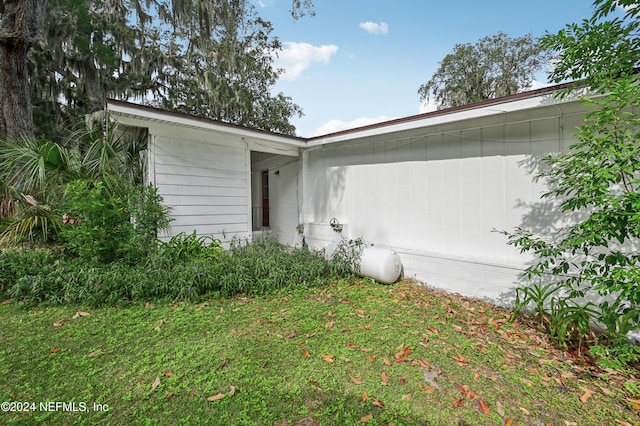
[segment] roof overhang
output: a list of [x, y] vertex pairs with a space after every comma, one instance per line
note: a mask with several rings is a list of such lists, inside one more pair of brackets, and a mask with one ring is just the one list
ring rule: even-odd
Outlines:
[[583, 97], [593, 95], [585, 88], [579, 88], [562, 98], [557, 96], [558, 91], [571, 87], [567, 84], [552, 86], [505, 97], [483, 101], [458, 107], [435, 111], [417, 115], [379, 123], [311, 138], [307, 140], [309, 148], [323, 145], [372, 137], [388, 134], [406, 132], [418, 129], [431, 127], [474, 119], [501, 115], [534, 109], [553, 105], [558, 106], [568, 103], [574, 103]]
[[250, 140], [276, 143], [298, 148], [307, 147], [307, 141], [303, 138], [264, 131], [193, 116], [185, 114], [137, 104], [115, 100], [107, 100], [106, 107], [107, 114], [118, 123], [128, 126], [147, 127], [152, 123], [161, 123], [192, 128], [231, 135]]

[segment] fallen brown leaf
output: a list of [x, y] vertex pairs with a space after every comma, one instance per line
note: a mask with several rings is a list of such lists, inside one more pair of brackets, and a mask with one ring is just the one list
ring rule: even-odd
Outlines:
[[161, 383], [160, 379], [161, 378], [157, 377], [156, 378], [152, 384], [151, 386], [151, 390], [154, 391]]
[[383, 358], [383, 363], [388, 366], [392, 365], [391, 364], [390, 361], [386, 358]]
[[372, 404], [381, 408], [384, 408], [385, 405], [383, 401], [372, 398], [371, 400]]
[[173, 391], [169, 393], [164, 399], [165, 402], [167, 402], [175, 395], [175, 391], [174, 393]]
[[333, 320], [331, 321], [330, 321], [325, 324], [325, 328], [331, 328], [337, 323]]
[[616, 418], [616, 422], [622, 426], [632, 426], [632, 424], [625, 421], [624, 421], [617, 419]]
[[366, 402], [367, 398], [367, 396], [366, 392], [363, 392], [361, 395], [361, 400], [362, 402]]
[[455, 408], [460, 407], [464, 404], [464, 399], [460, 399], [458, 400], [453, 403], [453, 407]]
[[529, 416], [531, 414], [527, 409], [523, 407], [519, 407], [519, 408], [525, 415]]
[[381, 378], [382, 385], [386, 386], [388, 384], [389, 380], [384, 371], [383, 373], [382, 371]]
[[170, 377], [174, 375], [174, 373], [170, 371], [168, 371], [163, 374], [165, 378], [166, 377]]
[[630, 404], [632, 409], [636, 411], [640, 411], [640, 400], [637, 399], [627, 398], [627, 400]]
[[480, 400], [479, 403], [481, 410], [486, 414], [490, 414], [491, 412], [488, 406], [484, 401]]
[[88, 316], [91, 314], [87, 312], [78, 311], [79, 312], [75, 312], [77, 313], [73, 315], [72, 319], [76, 319], [82, 317]]
[[373, 350], [373, 348], [361, 348], [359, 349], [363, 352], [368, 352]]
[[228, 395], [231, 396], [233, 396], [235, 394], [236, 390], [235, 386], [231, 385], [230, 388]]
[[55, 327], [59, 327], [63, 325], [64, 320], [60, 320], [62, 321], [54, 322], [53, 325]]
[[306, 350], [303, 350], [303, 355], [304, 357], [308, 357], [309, 355], [309, 354], [308, 350], [304, 349]]
[[101, 350], [99, 350], [89, 353], [87, 357], [90, 358], [92, 358], [96, 356], [101, 353]]
[[505, 417], [505, 413], [502, 404], [498, 401], [496, 401], [496, 410], [499, 415], [504, 418]]
[[367, 358], [367, 359], [372, 362], [376, 362], [376, 358], [372, 356], [369, 355], [365, 357]]
[[421, 387], [421, 390], [426, 393], [428, 394], [432, 394], [435, 392], [436, 388], [435, 386], [423, 386], [425, 387]]
[[53, 348], [55, 349], [50, 349], [50, 353], [57, 353], [57, 352], [61, 351], [61, 348]]
[[349, 376], [353, 383], [356, 383], [354, 384], [359, 385], [363, 383], [359, 378], [355, 377], [350, 374]]
[[362, 417], [360, 420], [362, 423], [366, 423], [370, 421], [372, 417], [372, 415], [371, 413], [367, 415]]
[[223, 399], [225, 396], [224, 394], [220, 393], [217, 394], [213, 396], [211, 396], [207, 398], [207, 401], [215, 401]]
[[462, 355], [459, 353], [456, 354], [458, 355], [454, 358], [453, 358], [455, 363], [461, 366], [465, 366], [469, 365], [469, 361]]
[[586, 403], [587, 400], [592, 396], [592, 392], [588, 389], [585, 389], [585, 393], [581, 396], [580, 395], [580, 400], [582, 403]]
[[332, 363], [334, 362], [333, 355], [322, 355], [323, 362], [324, 361], [328, 363]]

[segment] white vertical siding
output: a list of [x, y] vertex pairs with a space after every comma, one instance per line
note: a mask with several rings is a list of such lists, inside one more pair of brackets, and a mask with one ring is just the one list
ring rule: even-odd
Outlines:
[[[504, 236], [491, 230], [510, 230], [528, 221], [539, 227], [550, 225], [545, 217], [532, 215], [532, 206], [546, 189], [541, 181], [535, 181], [536, 166], [544, 155], [566, 148], [573, 139], [572, 134], [583, 119], [582, 113], [573, 113], [558, 117], [557, 106], [539, 110], [465, 121], [442, 126], [414, 130], [409, 134], [390, 134], [329, 144], [305, 151], [304, 190], [304, 219], [307, 229], [311, 230], [335, 217], [349, 226], [348, 238], [362, 237], [369, 242], [396, 249], [403, 260], [406, 273], [434, 285], [470, 295], [501, 298], [514, 286], [519, 273], [529, 259], [507, 244]], [[306, 240], [317, 247], [325, 244], [325, 238], [308, 231]]]
[[200, 235], [208, 235], [228, 243], [233, 237], [244, 238], [249, 237], [250, 229], [247, 150], [240, 140], [192, 129], [182, 129], [181, 135], [174, 129], [163, 129], [163, 133], [153, 136], [153, 168], [154, 181], [167, 206], [171, 208], [172, 220], [170, 230], [170, 236], [183, 232], [188, 233], [195, 231]]

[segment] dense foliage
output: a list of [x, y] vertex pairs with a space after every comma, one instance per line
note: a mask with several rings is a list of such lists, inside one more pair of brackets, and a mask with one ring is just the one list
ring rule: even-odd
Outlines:
[[438, 69], [427, 83], [421, 85], [418, 91], [422, 102], [433, 98], [439, 110], [514, 94], [527, 88], [531, 85], [534, 76], [546, 63], [549, 57], [547, 52], [536, 38], [529, 34], [522, 37], [512, 38], [503, 32], [496, 35], [484, 37], [475, 44], [457, 44], [451, 53], [444, 57]]
[[[0, 2], [0, 138], [13, 140], [36, 135], [59, 141], [71, 125], [87, 113], [102, 109], [106, 98], [138, 101], [223, 121], [290, 134], [296, 129], [289, 123], [290, 118], [301, 114], [301, 109], [282, 93], [273, 95], [271, 91], [281, 71], [273, 68], [273, 59], [282, 45], [272, 34], [272, 24], [259, 17], [252, 2], [247, 0], [155, 0], [151, 1], [119, 0], [106, 2], [93, 0], [19, 0]], [[293, 0], [291, 12], [295, 19], [313, 11], [312, 0]]]
[[5, 206], [0, 217], [0, 242], [13, 244], [22, 243], [36, 244], [56, 242], [61, 226], [68, 199], [67, 185], [76, 180], [92, 181], [103, 186], [105, 196], [119, 197], [123, 199], [138, 199], [135, 188], [143, 183], [143, 166], [146, 143], [145, 135], [136, 131], [121, 132], [117, 127], [112, 126], [106, 135], [99, 126], [91, 124], [84, 130], [73, 133], [69, 139], [59, 143], [41, 139], [21, 139], [17, 144], [12, 141], [0, 141], [0, 195]]
[[[566, 225], [539, 233], [519, 228], [509, 234], [509, 243], [535, 255], [535, 262], [524, 272], [527, 278], [540, 280], [539, 284], [519, 290], [521, 306], [533, 300], [537, 304], [539, 313], [546, 317], [551, 333], [564, 344], [569, 340], [578, 341], [590, 335], [592, 322], [603, 328], [602, 346], [594, 348], [596, 352], [622, 357], [625, 361], [640, 359], [640, 347], [626, 345], [626, 333], [640, 326], [640, 252], [640, 119], [637, 114], [640, 103], [640, 87], [635, 69], [640, 62], [640, 44], [637, 2], [621, 2], [597, 0], [595, 16], [579, 24], [570, 25], [556, 34], [549, 34], [543, 40], [543, 46], [558, 51], [557, 65], [550, 77], [557, 82], [567, 79], [578, 80], [563, 95], [580, 86], [587, 86], [591, 93], [582, 100], [591, 109], [576, 134], [577, 141], [566, 152], [544, 158], [544, 169], [539, 176], [545, 179], [551, 189], [544, 196], [554, 200], [568, 220]], [[605, 297], [596, 305], [578, 300], [591, 289]], [[626, 6], [626, 17], [605, 20], [619, 6]]]
[[224, 250], [218, 241], [192, 235], [181, 234], [166, 242], [161, 243], [155, 252], [128, 262], [124, 259], [117, 259], [110, 262], [86, 262], [83, 258], [57, 254], [47, 250], [19, 249], [7, 249], [0, 253], [0, 293], [11, 298], [29, 303], [77, 303], [94, 306], [105, 305], [125, 305], [134, 301], [165, 300], [173, 301], [182, 300], [196, 301], [217, 295], [228, 296], [239, 294], [256, 295], [287, 289], [323, 285], [329, 282], [329, 264], [320, 252], [303, 249], [292, 250], [269, 238], [251, 242], [234, 241], [228, 251]]

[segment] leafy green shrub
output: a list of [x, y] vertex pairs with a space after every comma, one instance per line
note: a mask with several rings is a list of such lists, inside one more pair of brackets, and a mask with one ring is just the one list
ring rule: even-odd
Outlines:
[[168, 208], [163, 205], [163, 197], [157, 193], [157, 188], [152, 185], [137, 185], [130, 188], [127, 194], [127, 205], [126, 209], [130, 216], [130, 220], [133, 224], [133, 232], [130, 240], [123, 245], [122, 254], [123, 258], [130, 263], [137, 263], [150, 254], [156, 249], [158, 240], [157, 237], [159, 232], [166, 229], [169, 225], [170, 221]]
[[65, 250], [68, 254], [77, 256], [86, 261], [91, 262], [109, 263], [122, 255], [122, 248], [123, 242], [129, 242], [133, 234], [133, 225], [130, 221], [130, 215], [126, 208], [126, 202], [119, 197], [111, 196], [101, 181], [93, 181], [77, 180], [68, 184], [65, 193], [67, 199], [64, 205], [65, 211], [65, 225], [61, 233]]
[[0, 294], [6, 294], [11, 287], [15, 285], [18, 280], [27, 276], [37, 276], [41, 274], [46, 274], [55, 263], [55, 258], [50, 250], [42, 249], [9, 248], [0, 251]]
[[536, 176], [544, 179], [550, 189], [543, 197], [553, 199], [563, 216], [571, 215], [575, 220], [536, 234], [521, 227], [505, 234], [509, 239], [508, 244], [534, 254], [536, 260], [525, 271], [525, 276], [543, 278], [551, 275], [570, 291], [571, 297], [581, 297], [589, 290], [597, 291], [603, 297], [596, 310], [593, 305], [573, 306], [568, 299], [557, 303], [551, 317], [550, 331], [560, 339], [571, 330], [586, 337], [590, 330], [585, 324], [590, 320], [605, 325], [606, 333], [600, 340], [610, 346], [609, 355], [622, 354], [627, 361], [638, 354], [627, 347], [626, 331], [640, 328], [640, 256], [637, 249], [640, 239], [640, 152], [637, 147], [640, 136], [640, 118], [637, 113], [640, 102], [640, 84], [636, 67], [640, 58], [640, 46], [637, 42], [639, 8], [629, 8], [623, 18], [604, 19], [616, 9], [617, 2], [610, 0], [596, 0], [593, 18], [566, 27], [555, 34], [548, 34], [541, 39], [544, 47], [560, 52], [549, 79], [558, 83], [569, 80], [574, 82], [558, 93], [562, 96], [569, 95], [578, 86], [587, 86], [591, 94], [589, 98], [582, 98], [582, 102], [590, 110], [575, 135], [578, 140], [565, 152], [548, 156], [543, 160], [547, 169]]
[[331, 274], [338, 277], [351, 277], [359, 273], [361, 256], [365, 242], [360, 238], [353, 240], [339, 239], [329, 254], [329, 266]]
[[66, 186], [65, 224], [61, 232], [64, 250], [69, 254], [80, 258], [88, 262], [105, 264], [118, 260], [124, 260], [131, 264], [144, 260], [155, 248], [157, 231], [167, 227], [169, 222], [167, 209], [161, 205], [162, 198], [157, 194], [157, 190], [151, 186], [132, 187], [124, 197], [115, 196], [108, 191], [101, 181], [76, 180]]
[[182, 262], [197, 258], [207, 259], [213, 261], [218, 259], [226, 253], [220, 241], [210, 236], [197, 236], [195, 231], [191, 234], [181, 233], [171, 238], [169, 241], [160, 243], [158, 251], [158, 257], [164, 261], [173, 262], [179, 261]]

